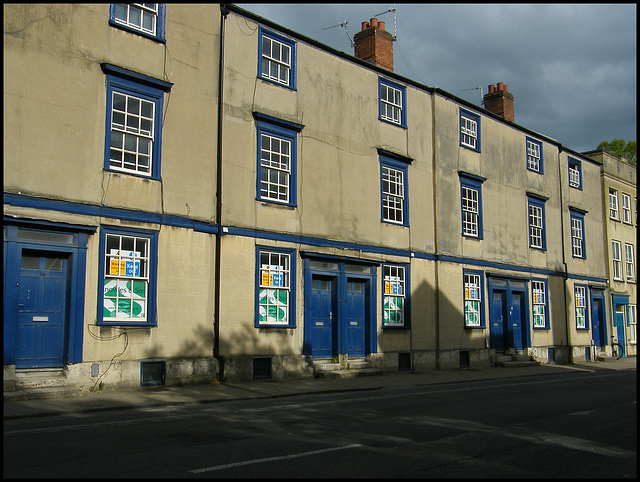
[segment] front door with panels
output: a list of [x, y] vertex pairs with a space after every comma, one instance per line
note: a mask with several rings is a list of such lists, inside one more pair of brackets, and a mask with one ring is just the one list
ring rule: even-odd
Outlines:
[[64, 362], [65, 345], [67, 324], [67, 292], [68, 286], [67, 259], [56, 253], [32, 251], [24, 249], [22, 253], [19, 284], [18, 322], [16, 360], [16, 368], [27, 368], [62, 367]]
[[343, 311], [344, 341], [344, 352], [351, 357], [365, 357], [365, 342], [366, 332], [365, 328], [366, 320], [366, 309], [365, 296], [366, 282], [362, 280], [347, 278], [347, 285], [345, 303], [345, 308]]
[[367, 265], [354, 265], [344, 262], [329, 260], [305, 260], [305, 353], [315, 358], [327, 358], [346, 353], [351, 357], [363, 357], [371, 350], [372, 310], [370, 306], [372, 279], [371, 267]]
[[525, 281], [508, 279], [494, 279], [490, 280], [490, 297], [491, 301], [490, 310], [490, 347], [499, 352], [503, 352], [510, 348], [519, 351], [530, 346], [530, 339], [528, 319], [526, 288]]

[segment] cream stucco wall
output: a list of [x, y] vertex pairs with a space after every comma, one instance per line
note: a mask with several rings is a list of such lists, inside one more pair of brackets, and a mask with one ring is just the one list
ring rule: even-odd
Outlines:
[[[193, 5], [188, 9], [170, 8], [166, 20], [166, 44], [109, 26], [109, 4], [4, 5], [4, 191], [79, 202], [174, 214], [210, 220], [215, 218], [215, 156], [217, 88], [219, 37], [219, 7], [210, 5]], [[165, 94], [161, 168], [162, 181], [104, 171], [106, 87], [106, 78], [100, 67], [100, 63], [107, 63], [175, 84], [169, 93]]]

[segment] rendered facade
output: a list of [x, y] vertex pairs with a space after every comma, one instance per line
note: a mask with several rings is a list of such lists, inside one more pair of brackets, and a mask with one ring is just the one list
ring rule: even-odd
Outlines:
[[[489, 89], [493, 112], [393, 73], [393, 41], [377, 18], [364, 23], [357, 39], [381, 41], [350, 57], [234, 6], [141, 4], [83, 5], [4, 5], [4, 350], [5, 380], [20, 388], [33, 379], [82, 387], [184, 383], [223, 379], [312, 376], [315, 360], [362, 359], [383, 370], [423, 370], [489, 366], [504, 354], [524, 354], [542, 363], [592, 359], [609, 352], [619, 292], [631, 289], [627, 306], [635, 305], [635, 284], [613, 285], [607, 245], [608, 159], [584, 155], [514, 123], [513, 96], [502, 83]], [[620, 241], [635, 239], [635, 220], [627, 231]]]

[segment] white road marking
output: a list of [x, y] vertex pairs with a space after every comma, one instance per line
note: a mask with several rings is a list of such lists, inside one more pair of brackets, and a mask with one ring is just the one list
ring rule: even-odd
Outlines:
[[250, 460], [227, 464], [191, 470], [188, 472], [195, 473], [201, 473], [208, 472], [230, 468], [245, 466], [260, 463], [285, 460], [313, 455], [326, 453], [341, 450], [360, 447], [363, 445], [359, 444], [351, 444], [345, 446], [335, 447], [300, 453], [281, 456]]

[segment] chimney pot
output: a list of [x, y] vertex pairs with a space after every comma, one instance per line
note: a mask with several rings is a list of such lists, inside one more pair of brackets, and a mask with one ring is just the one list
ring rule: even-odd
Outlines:
[[354, 35], [354, 53], [355, 57], [371, 63], [393, 72], [393, 37], [388, 31], [384, 30], [385, 22], [380, 22], [374, 17], [369, 22], [362, 22], [362, 30]]
[[485, 109], [498, 115], [511, 122], [514, 122], [514, 95], [508, 92], [508, 86], [502, 82], [500, 82], [495, 85], [489, 85], [489, 92], [484, 97], [484, 105]]

